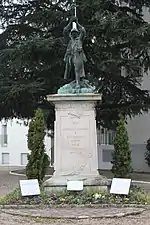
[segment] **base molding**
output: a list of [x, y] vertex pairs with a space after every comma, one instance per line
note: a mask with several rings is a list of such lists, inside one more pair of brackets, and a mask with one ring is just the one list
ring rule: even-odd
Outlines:
[[108, 187], [110, 182], [104, 177], [100, 175], [96, 176], [90, 175], [72, 176], [60, 176], [54, 175], [54, 176], [46, 181], [45, 180], [44, 186], [46, 191], [63, 191], [67, 190], [67, 182], [70, 181], [83, 181], [83, 190], [108, 190]]

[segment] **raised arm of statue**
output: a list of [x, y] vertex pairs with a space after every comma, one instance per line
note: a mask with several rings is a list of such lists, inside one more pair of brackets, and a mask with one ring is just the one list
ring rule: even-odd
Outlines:
[[77, 23], [77, 27], [80, 33], [80, 36], [81, 40], [84, 40], [86, 36], [86, 32], [85, 28], [78, 23], [78, 20]]
[[64, 34], [65, 39], [69, 39], [69, 36], [72, 25], [72, 23], [74, 20], [75, 19], [71, 18], [68, 24], [64, 29], [63, 32], [63, 36]]

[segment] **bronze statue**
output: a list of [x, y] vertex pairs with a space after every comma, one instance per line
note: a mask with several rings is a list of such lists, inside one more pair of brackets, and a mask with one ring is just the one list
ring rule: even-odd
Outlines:
[[[64, 79], [67, 79], [70, 75], [72, 69], [74, 69], [76, 84], [78, 85], [80, 82], [80, 78], [84, 78], [85, 76], [84, 64], [87, 60], [83, 50], [83, 42], [85, 38], [86, 34], [85, 28], [78, 23], [78, 19], [76, 17], [72, 17], [69, 22], [69, 23], [64, 29], [64, 34], [65, 38], [69, 38], [70, 39], [68, 44], [66, 53], [64, 59], [66, 66], [65, 70]], [[76, 28], [72, 28], [72, 23], [75, 22], [76, 24]]]
[[57, 93], [60, 94], [78, 94], [93, 93], [96, 91], [95, 86], [91, 86], [89, 80], [85, 79], [85, 72], [84, 65], [87, 60], [83, 50], [83, 42], [86, 36], [86, 32], [84, 27], [79, 24], [77, 17], [77, 11], [76, 0], [72, 0], [72, 4], [71, 6], [73, 10], [72, 16], [68, 24], [64, 29], [64, 36], [67, 41], [68, 44], [64, 60], [66, 64], [64, 76], [64, 79], [71, 78], [73, 74], [73, 79], [71, 83], [66, 84], [58, 89]]

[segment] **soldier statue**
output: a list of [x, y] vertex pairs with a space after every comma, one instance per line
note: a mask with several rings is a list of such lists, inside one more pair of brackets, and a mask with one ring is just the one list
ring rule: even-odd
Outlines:
[[[68, 43], [67, 50], [65, 55], [64, 60], [66, 64], [64, 78], [65, 79], [69, 78], [72, 70], [74, 70], [76, 84], [79, 85], [81, 79], [85, 77], [85, 73], [84, 64], [87, 60], [83, 50], [83, 42], [85, 38], [86, 34], [85, 28], [79, 24], [77, 17], [72, 17], [69, 22], [69, 23], [64, 29], [64, 36], [67, 40], [68, 38], [70, 39]], [[72, 29], [72, 23], [76, 23], [76, 27], [73, 27]]]

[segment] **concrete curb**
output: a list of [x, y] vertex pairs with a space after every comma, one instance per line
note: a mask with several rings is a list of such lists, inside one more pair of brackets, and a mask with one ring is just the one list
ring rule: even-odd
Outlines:
[[[10, 171], [9, 173], [10, 175], [19, 176], [26, 177], [26, 175], [24, 174], [17, 173]], [[45, 177], [49, 177], [49, 178], [53, 175], [45, 175]]]
[[[30, 208], [29, 210], [24, 212], [25, 211], [17, 210], [20, 212], [17, 212], [16, 208], [13, 212], [13, 209], [12, 211], [7, 209], [8, 210], [1, 210], [1, 212], [11, 215], [16, 216], [28, 217], [32, 218], [49, 219], [69, 219], [79, 219], [77, 220], [86, 219], [94, 219], [111, 218], [119, 218], [129, 216], [138, 215], [144, 212], [147, 209], [139, 208], [128, 208], [129, 211], [125, 212], [121, 212], [122, 210], [119, 212], [112, 213], [112, 214], [109, 212], [106, 213], [106, 211], [102, 212], [101, 211], [101, 215], [100, 215], [100, 211], [97, 211], [97, 213], [93, 215], [82, 215], [81, 217], [81, 212], [75, 212], [80, 215], [71, 215], [70, 208], [68, 208], [68, 212], [63, 213], [57, 216], [57, 210], [56, 212], [56, 216], [50, 216], [49, 213], [47, 214], [48, 215], [42, 216], [43, 212], [41, 210], [41, 213], [37, 214], [32, 211], [30, 213]], [[43, 210], [45, 213], [45, 208]], [[114, 209], [113, 207], [112, 211]], [[53, 213], [55, 214], [54, 211]], [[131, 213], [130, 211], [131, 209]]]
[[[150, 182], [143, 181], [133, 180], [132, 179], [132, 183], [139, 184], [150, 184]], [[109, 182], [113, 181], [111, 180], [113, 179], [108, 179]]]
[[15, 173], [10, 171], [9, 173], [10, 175], [19, 176], [25, 176], [23, 177], [27, 176], [25, 174], [21, 174]]
[[150, 182], [146, 181], [148, 182], [144, 181], [140, 181], [134, 180], [131, 182], [142, 184], [150, 184]]
[[0, 205], [0, 208], [1, 210], [6, 209], [48, 209], [53, 208], [51, 209], [64, 208], [68, 209], [75, 208], [92, 208], [96, 209], [105, 208], [134, 208], [138, 209], [141, 208], [145, 210], [146, 210], [150, 209], [150, 205], [134, 204], [93, 204], [77, 205], [73, 204], [67, 205], [69, 204], [55, 205], [48, 205], [50, 206], [44, 205], [39, 205], [41, 204], [33, 205], [27, 205], [29, 204], [23, 205], [19, 205], [20, 204], [16, 205]]

